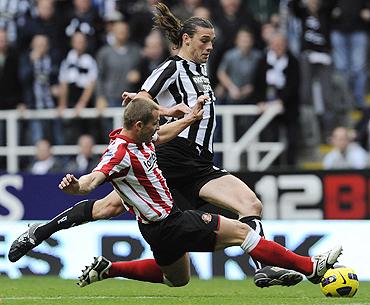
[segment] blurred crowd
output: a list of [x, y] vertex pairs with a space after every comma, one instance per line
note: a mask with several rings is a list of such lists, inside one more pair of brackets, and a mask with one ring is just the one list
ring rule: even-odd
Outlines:
[[[356, 141], [367, 156], [369, 149], [369, 122], [370, 112], [367, 106], [369, 63], [370, 0], [170, 0], [164, 1], [182, 21], [194, 15], [212, 20], [216, 31], [216, 42], [207, 68], [220, 105], [255, 104], [263, 111], [274, 104], [282, 104], [284, 111], [262, 132], [262, 141], [285, 141], [287, 149], [277, 165], [296, 166], [300, 156], [306, 150], [312, 154], [320, 143], [330, 143], [340, 129], [352, 142]], [[90, 120], [78, 119], [81, 109], [95, 107], [101, 114], [106, 107], [120, 107], [122, 91], [137, 91], [150, 72], [169, 56], [177, 52], [166, 41], [160, 32], [152, 31], [153, 0], [0, 0], [0, 110], [15, 109], [57, 109], [59, 119], [22, 121], [20, 139], [21, 145], [36, 145], [37, 153], [34, 159], [24, 159], [21, 169], [39, 173], [78, 168], [80, 172], [89, 171], [96, 160], [92, 150], [94, 143], [107, 143], [112, 121], [98, 117]], [[81, 153], [68, 159], [52, 157], [51, 146], [78, 143]], [[253, 123], [256, 118], [237, 118], [235, 122], [236, 137], [240, 137]], [[76, 114], [76, 119], [63, 119], [63, 110], [73, 108]], [[4, 122], [0, 122], [0, 146], [6, 146]], [[360, 114], [358, 120], [352, 119], [354, 110]], [[356, 130], [349, 138], [350, 129]], [[367, 159], [363, 167], [368, 167]]]

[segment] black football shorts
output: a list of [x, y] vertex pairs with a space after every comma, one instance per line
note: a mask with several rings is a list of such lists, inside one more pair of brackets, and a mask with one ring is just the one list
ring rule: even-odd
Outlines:
[[169, 216], [165, 219], [161, 221], [148, 224], [139, 223], [139, 228], [143, 237], [151, 247], [156, 262], [161, 266], [167, 266], [175, 262], [179, 259], [187, 252], [211, 252], [215, 250], [216, 238], [219, 227], [220, 220], [219, 215], [198, 211], [190, 210], [183, 212], [174, 207]]
[[[168, 142], [156, 147], [157, 161], [170, 189], [173, 194], [179, 193], [179, 195], [187, 200], [191, 204], [191, 208], [197, 209], [206, 203], [199, 198], [200, 189], [208, 182], [212, 180], [230, 174], [224, 169], [220, 169], [213, 164], [213, 155], [207, 150], [205, 150], [200, 146], [184, 138], [178, 137]], [[178, 206], [182, 209], [184, 207]]]

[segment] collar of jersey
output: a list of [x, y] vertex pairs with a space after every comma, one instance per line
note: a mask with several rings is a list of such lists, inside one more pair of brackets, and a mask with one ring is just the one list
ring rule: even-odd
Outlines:
[[131, 143], [138, 144], [134, 142], [134, 140], [121, 134], [120, 133], [123, 128], [121, 127], [122, 128], [118, 128], [110, 132], [109, 137], [112, 141], [113, 140], [117, 138], [123, 139], [124, 140], [129, 143]]
[[180, 60], [185, 61], [190, 65], [197, 66], [201, 66], [205, 64], [199, 64], [189, 60], [183, 58], [177, 55], [176, 55], [172, 57], [175, 60]]

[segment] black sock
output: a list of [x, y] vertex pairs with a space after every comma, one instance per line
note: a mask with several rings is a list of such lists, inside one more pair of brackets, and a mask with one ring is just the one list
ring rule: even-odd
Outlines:
[[247, 224], [262, 237], [264, 237], [264, 233], [260, 216], [247, 216], [240, 219], [238, 220], [240, 221]]
[[39, 243], [48, 238], [54, 233], [61, 230], [71, 228], [69, 227], [77, 226], [84, 223], [93, 221], [92, 212], [93, 206], [96, 200], [84, 200], [77, 203], [77, 204], [61, 213], [45, 224], [38, 227], [35, 232], [35, 237]]
[[[240, 219], [238, 220], [240, 221], [247, 224], [248, 225], [262, 237], [264, 237], [264, 233], [260, 216], [248, 216]], [[256, 267], [256, 270], [258, 270], [265, 266], [266, 265], [262, 264], [258, 261], [252, 258], [253, 261]]]

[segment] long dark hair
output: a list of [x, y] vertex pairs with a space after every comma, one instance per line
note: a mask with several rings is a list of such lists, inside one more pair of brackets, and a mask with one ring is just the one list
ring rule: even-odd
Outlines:
[[196, 31], [196, 27], [199, 26], [199, 27], [213, 29], [213, 26], [211, 22], [205, 19], [198, 17], [192, 17], [188, 19], [182, 23], [177, 17], [175, 17], [166, 5], [162, 3], [158, 3], [154, 5], [157, 11], [154, 15], [153, 19], [154, 21], [154, 29], [158, 29], [164, 32], [165, 36], [173, 43], [176, 49], [182, 47], [182, 37], [185, 32], [192, 38]]

